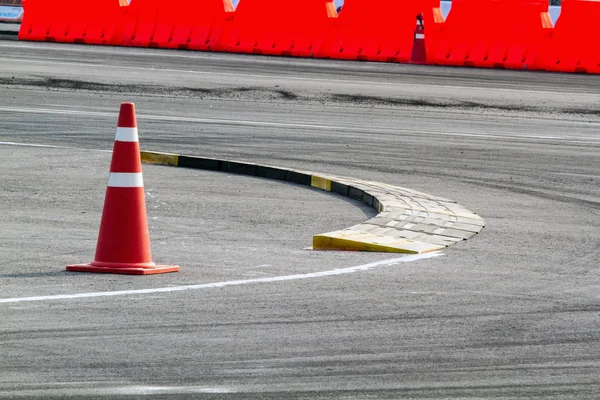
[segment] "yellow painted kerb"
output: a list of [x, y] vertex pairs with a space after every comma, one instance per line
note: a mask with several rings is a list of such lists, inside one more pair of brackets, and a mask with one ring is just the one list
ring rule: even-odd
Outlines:
[[311, 176], [311, 186], [317, 188], [328, 191], [331, 191], [331, 180], [316, 176], [312, 175], [314, 176]]
[[141, 159], [143, 163], [150, 164], [165, 165], [178, 166], [178, 158], [179, 156], [175, 154], [141, 151]]
[[318, 250], [356, 251], [379, 252], [415, 254], [419, 254], [418, 251], [411, 250], [398, 247], [381, 245], [367, 242], [366, 241], [352, 240], [321, 235], [315, 235], [313, 238], [313, 249]]

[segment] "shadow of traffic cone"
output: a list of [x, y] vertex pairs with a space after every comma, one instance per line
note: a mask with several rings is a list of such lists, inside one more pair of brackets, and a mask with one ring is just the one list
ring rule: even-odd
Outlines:
[[71, 265], [67, 266], [67, 271], [144, 275], [179, 271], [179, 266], [155, 265], [152, 261], [144, 192], [139, 144], [134, 103], [122, 103], [121, 106], [113, 151], [109, 177], [96, 251], [95, 260], [89, 264]]
[[423, 21], [423, 15], [421, 12], [417, 17], [416, 27], [414, 33], [414, 39], [413, 46], [410, 59], [410, 64], [426, 64], [427, 60], [425, 42], [425, 33]]

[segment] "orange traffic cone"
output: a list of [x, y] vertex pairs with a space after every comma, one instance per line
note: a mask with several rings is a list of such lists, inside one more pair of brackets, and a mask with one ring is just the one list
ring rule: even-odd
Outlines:
[[67, 266], [67, 271], [110, 273], [139, 275], [155, 274], [179, 271], [179, 266], [156, 265], [152, 262], [142, 174], [141, 161], [134, 103], [122, 103], [121, 105], [112, 158], [109, 178], [95, 256], [95, 260], [89, 264], [71, 265]]
[[414, 33], [414, 41], [410, 61], [411, 64], [426, 64], [427, 60], [425, 42], [425, 33], [423, 21], [423, 15], [422, 13], [416, 16], [417, 20], [416, 27]]

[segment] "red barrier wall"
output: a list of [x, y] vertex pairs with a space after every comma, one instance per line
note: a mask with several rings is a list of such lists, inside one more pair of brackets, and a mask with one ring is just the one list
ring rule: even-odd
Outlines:
[[319, 51], [325, 34], [337, 16], [333, 0], [313, 0], [291, 1], [269, 0], [241, 0], [236, 9], [231, 36], [226, 51], [233, 52], [299, 56], [311, 57]]
[[60, 7], [55, 3], [42, 0], [25, 0], [26, 13], [19, 34], [19, 39], [26, 40], [85, 43], [96, 44], [110, 44], [114, 45], [121, 44], [121, 39], [118, 35], [118, 26], [122, 23], [121, 18], [124, 8], [120, 6], [119, 0], [96, 0], [92, 3], [88, 3], [77, 0], [64, 0], [60, 3]]
[[232, 23], [234, 16], [234, 8], [230, 0], [205, 0], [197, 11], [196, 18], [194, 18], [191, 33], [188, 39], [187, 49], [195, 50], [218, 51], [225, 51], [226, 49], [232, 27]]
[[597, 40], [599, 28], [597, 24], [600, 20], [600, 2], [596, 1], [576, 0], [563, 0], [562, 4], [561, 13], [551, 37], [544, 41], [539, 55], [535, 61], [534, 68], [551, 71], [570, 72], [581, 72], [600, 73], [600, 47]]
[[374, 3], [373, 0], [345, 0], [343, 8], [335, 23], [328, 33], [318, 56], [342, 59], [378, 61], [390, 61], [409, 62], [412, 48], [417, 15], [423, 13], [426, 37], [435, 35], [441, 28], [443, 21], [440, 5], [440, 0], [424, 0], [398, 1]]
[[55, 6], [49, 10], [47, 15], [50, 19], [50, 23], [45, 40], [55, 42], [73, 42], [73, 38], [70, 36], [69, 31], [73, 25], [77, 25], [81, 18], [81, 9], [75, 0], [64, 0], [60, 7]]
[[83, 42], [87, 44], [96, 44], [121, 45], [123, 38], [124, 17], [128, 11], [128, 6], [125, 2], [117, 0], [94, 0], [92, 8], [89, 6], [85, 8], [82, 18], [85, 24], [85, 29], [81, 37], [74, 38], [74, 42]]
[[172, 36], [175, 26], [179, 23], [179, 19], [188, 12], [188, 7], [193, 5], [188, 2], [179, 1], [175, 4], [164, 1], [158, 4], [157, 15], [152, 39], [149, 43], [149, 47], [168, 47], [172, 41]]
[[64, 14], [68, 20], [68, 28], [62, 40], [56, 39], [56, 41], [60, 41], [93, 44], [101, 44], [120, 45], [122, 41], [122, 36], [118, 34], [119, 26], [122, 26], [122, 20], [126, 7], [121, 7], [119, 0], [95, 0], [94, 3], [83, 3], [78, 0], [68, 0], [63, 4], [67, 3], [71, 11]]
[[24, 14], [18, 36], [19, 40], [42, 41], [46, 40], [52, 18], [51, 11], [54, 6], [48, 0], [23, 0]]
[[153, 37], [154, 28], [156, 24], [160, 0], [132, 0], [124, 17], [123, 34], [123, 40], [122, 44], [125, 46], [148, 47]]
[[234, 8], [230, 0], [181, 0], [175, 6], [171, 3], [164, 2], [160, 3], [153, 37], [150, 46], [157, 47], [220, 51], [225, 49], [227, 41], [227, 27], [233, 18]]
[[409, 62], [417, 14], [423, 13], [428, 63], [447, 65], [524, 69], [540, 69], [552, 71], [600, 73], [600, 48], [597, 44], [596, 22], [600, 20], [600, 0], [563, 0], [561, 15], [554, 29], [549, 16], [547, 0], [455, 0], [446, 22], [441, 21], [440, 0], [391, 1], [379, 4], [369, 0], [347, 0], [340, 16], [336, 14], [332, 0], [283, 1], [279, 0], [242, 0], [235, 12], [229, 0], [181, 0], [173, 4], [160, 0], [135, 0], [129, 5], [126, 0], [96, 0], [92, 2], [65, 0], [59, 4], [46, 0], [24, 0], [25, 15], [19, 32], [19, 40], [68, 42], [235, 52], [380, 61]]
[[548, 0], [454, 0], [451, 10], [444, 25], [443, 32], [439, 37], [438, 52], [432, 61], [437, 64], [447, 65], [526, 69], [533, 64], [542, 41], [552, 33], [552, 24], [548, 12]]

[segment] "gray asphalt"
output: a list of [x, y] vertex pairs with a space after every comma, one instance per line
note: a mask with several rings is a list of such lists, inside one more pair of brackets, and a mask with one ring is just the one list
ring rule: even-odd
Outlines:
[[[184, 291], [0, 303], [0, 397], [110, 398], [115, 397], [264, 399], [471, 398], [595, 399], [600, 392], [600, 312], [599, 229], [600, 77], [507, 71], [446, 68], [49, 44], [0, 42], [0, 183], [0, 299], [142, 289], [204, 284], [208, 287]], [[154, 260], [182, 265], [181, 273], [149, 277], [104, 276], [64, 272], [67, 263], [92, 261], [118, 108], [120, 101], [136, 102], [142, 149], [263, 163], [386, 182], [455, 200], [484, 217], [487, 226], [480, 235], [445, 251], [442, 256], [339, 275], [211, 288], [210, 283], [318, 273], [387, 261], [398, 256], [380, 254], [305, 251], [313, 234], [350, 226], [374, 215], [372, 209], [316, 190], [251, 178], [158, 166], [144, 166]]]

